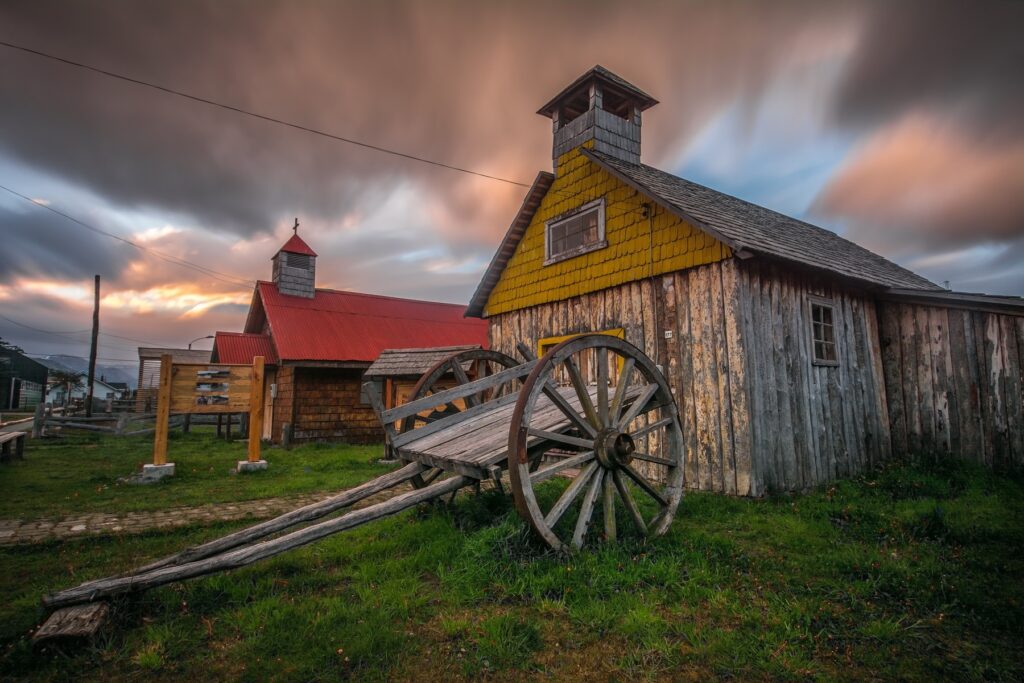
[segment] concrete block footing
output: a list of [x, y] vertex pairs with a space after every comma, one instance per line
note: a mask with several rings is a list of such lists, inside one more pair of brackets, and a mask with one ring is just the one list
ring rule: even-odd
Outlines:
[[173, 476], [175, 472], [175, 463], [167, 463], [162, 465], [148, 464], [143, 465], [143, 469], [139, 481], [142, 483], [155, 483], [166, 477]]
[[262, 459], [254, 462], [246, 461], [238, 461], [237, 466], [237, 472], [241, 473], [259, 471], [267, 469], [268, 465], [267, 461]]

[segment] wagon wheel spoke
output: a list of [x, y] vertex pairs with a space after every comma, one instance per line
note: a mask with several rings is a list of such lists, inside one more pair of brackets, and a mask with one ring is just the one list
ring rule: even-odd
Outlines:
[[598, 495], [601, 490], [602, 480], [608, 475], [602, 470], [598, 470], [587, 490], [582, 502], [580, 512], [575, 527], [572, 539], [573, 546], [577, 548], [581, 548], [592, 517], [595, 505]]
[[637, 485], [651, 497], [662, 507], [667, 506], [668, 502], [663, 498], [657, 488], [643, 476], [628, 465], [624, 465], [622, 469]]
[[633, 401], [628, 410], [622, 415], [617, 424], [618, 430], [625, 430], [631, 421], [643, 412], [647, 412], [648, 404], [658, 390], [659, 386], [655, 382], [647, 385], [638, 397]]
[[599, 347], [596, 351], [597, 375], [597, 412], [600, 426], [605, 427], [611, 424], [609, 417], [608, 376], [608, 358], [607, 349], [603, 347]]
[[593, 439], [585, 439], [562, 433], [543, 430], [530, 427], [528, 432], [531, 436], [535, 436], [542, 439], [553, 441], [560, 443], [589, 449], [594, 447]]
[[[457, 356], [449, 360], [449, 365], [459, 385], [469, 384], [470, 380], [462, 367], [462, 365]], [[463, 399], [468, 407], [472, 407], [480, 404], [480, 399], [479, 394], [470, 394]]]
[[[674, 421], [674, 417], [670, 416], [651, 423], [632, 432], [631, 435], [634, 439], [638, 439], [654, 431], [671, 425]], [[635, 453], [633, 457], [637, 457]]]
[[552, 384], [549, 380], [543, 388], [543, 392], [573, 424], [592, 437], [597, 436], [597, 430], [586, 420], [581, 417], [578, 412]]
[[635, 365], [635, 360], [631, 357], [626, 359], [620, 372], [616, 389], [610, 408], [610, 418], [609, 423], [617, 423], [633, 372]]
[[638, 531], [645, 535], [647, 532], [647, 527], [626, 482], [622, 478], [618, 470], [612, 471], [615, 485], [624, 504]]
[[601, 429], [601, 423], [591, 397], [577, 365], [573, 358], [570, 356], [565, 358], [563, 364], [567, 370], [572, 384], [574, 388], [588, 422], [596, 429]]
[[596, 453], [592, 450], [563, 459], [558, 462], [541, 469], [532, 472], [530, 477], [531, 481], [534, 485], [547, 480], [568, 469], [584, 465], [594, 459]]
[[615, 491], [615, 485], [612, 475], [606, 474], [603, 481], [603, 498], [602, 505], [603, 509], [605, 537], [607, 541], [616, 541]]
[[668, 466], [672, 466], [676, 464], [667, 459], [640, 452], [632, 452], [632, 458], [635, 459], [653, 463]]
[[573, 480], [565, 490], [545, 517], [544, 521], [549, 527], [553, 527], [564, 514], [578, 495], [585, 487], [591, 478], [599, 468], [598, 462], [590, 462]]

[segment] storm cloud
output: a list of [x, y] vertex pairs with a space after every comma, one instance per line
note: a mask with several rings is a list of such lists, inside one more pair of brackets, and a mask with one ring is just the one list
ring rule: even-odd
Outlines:
[[[1017, 259], [1024, 247], [1024, 78], [1024, 42], [1019, 40], [1024, 4], [1012, 2], [452, 2], [198, 1], [168, 2], [9, 0], [0, 7], [0, 39], [341, 136], [528, 184], [550, 166], [550, 124], [532, 112], [580, 73], [600, 62], [662, 101], [644, 115], [644, 161], [671, 171], [685, 168], [698, 141], [705, 161], [721, 169], [722, 188], [825, 225], [936, 280], [1002, 293], [1024, 293], [1024, 268]], [[302, 234], [319, 254], [318, 285], [465, 303], [525, 192], [523, 187], [448, 170], [326, 139], [0, 46], [0, 173], [3, 183], [154, 249], [250, 280], [269, 277], [269, 260], [300, 216]], [[112, 329], [128, 330], [143, 321], [156, 342], [178, 344], [216, 329], [239, 329], [252, 287], [210, 278], [84, 230], [13, 197], [0, 196], [0, 232], [24, 258], [0, 273], [0, 305], [45, 328], [81, 327], [89, 307], [58, 289], [103, 272]], [[783, 196], [785, 207], [760, 197]], [[51, 314], [69, 322], [46, 325]]]

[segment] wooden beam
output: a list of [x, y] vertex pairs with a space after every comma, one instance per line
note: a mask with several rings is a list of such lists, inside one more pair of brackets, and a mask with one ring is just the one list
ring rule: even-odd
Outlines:
[[163, 354], [161, 358], [157, 413], [155, 428], [153, 465], [164, 465], [167, 461], [168, 435], [170, 412], [171, 385], [173, 356], [169, 354]]
[[265, 360], [263, 356], [256, 356], [253, 361], [250, 391], [250, 413], [248, 435], [248, 462], [258, 462], [261, 458], [261, 439], [263, 427], [264, 392], [264, 380]]

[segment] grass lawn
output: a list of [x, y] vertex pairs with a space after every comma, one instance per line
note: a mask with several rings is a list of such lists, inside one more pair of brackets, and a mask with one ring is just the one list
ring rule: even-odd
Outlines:
[[[1024, 480], [957, 464], [937, 468], [895, 467], [805, 495], [752, 501], [707, 494], [688, 494], [668, 535], [645, 543], [636, 539], [566, 557], [549, 554], [525, 529], [506, 498], [496, 493], [461, 497], [451, 509], [425, 508], [370, 525], [244, 570], [157, 590], [115, 603], [115, 623], [92, 648], [33, 651], [24, 633], [42, 617], [37, 600], [45, 592], [116, 571], [237, 527], [227, 526], [0, 550], [0, 679], [169, 680], [448, 680], [464, 678], [521, 679], [802, 679], [1021, 680], [1024, 676]], [[270, 455], [281, 468], [293, 456], [315, 468], [317, 456], [338, 466], [365, 467], [368, 455], [353, 449], [328, 448]], [[226, 474], [233, 453], [208, 478], [238, 482]], [[197, 472], [193, 486], [220, 491]], [[172, 502], [192, 495], [184, 485]]]
[[383, 450], [382, 446], [339, 446], [307, 445], [288, 451], [265, 447], [263, 456], [271, 463], [267, 471], [237, 476], [234, 472], [237, 461], [246, 459], [245, 443], [228, 443], [215, 437], [214, 427], [199, 427], [188, 434], [170, 433], [168, 461], [176, 463], [176, 475], [155, 485], [139, 486], [118, 480], [141, 470], [142, 464], [152, 462], [152, 436], [114, 438], [95, 434], [29, 442], [24, 460], [5, 464], [0, 472], [0, 517], [32, 518], [90, 512], [122, 512], [255, 499], [347, 488], [389, 470], [376, 462]]

